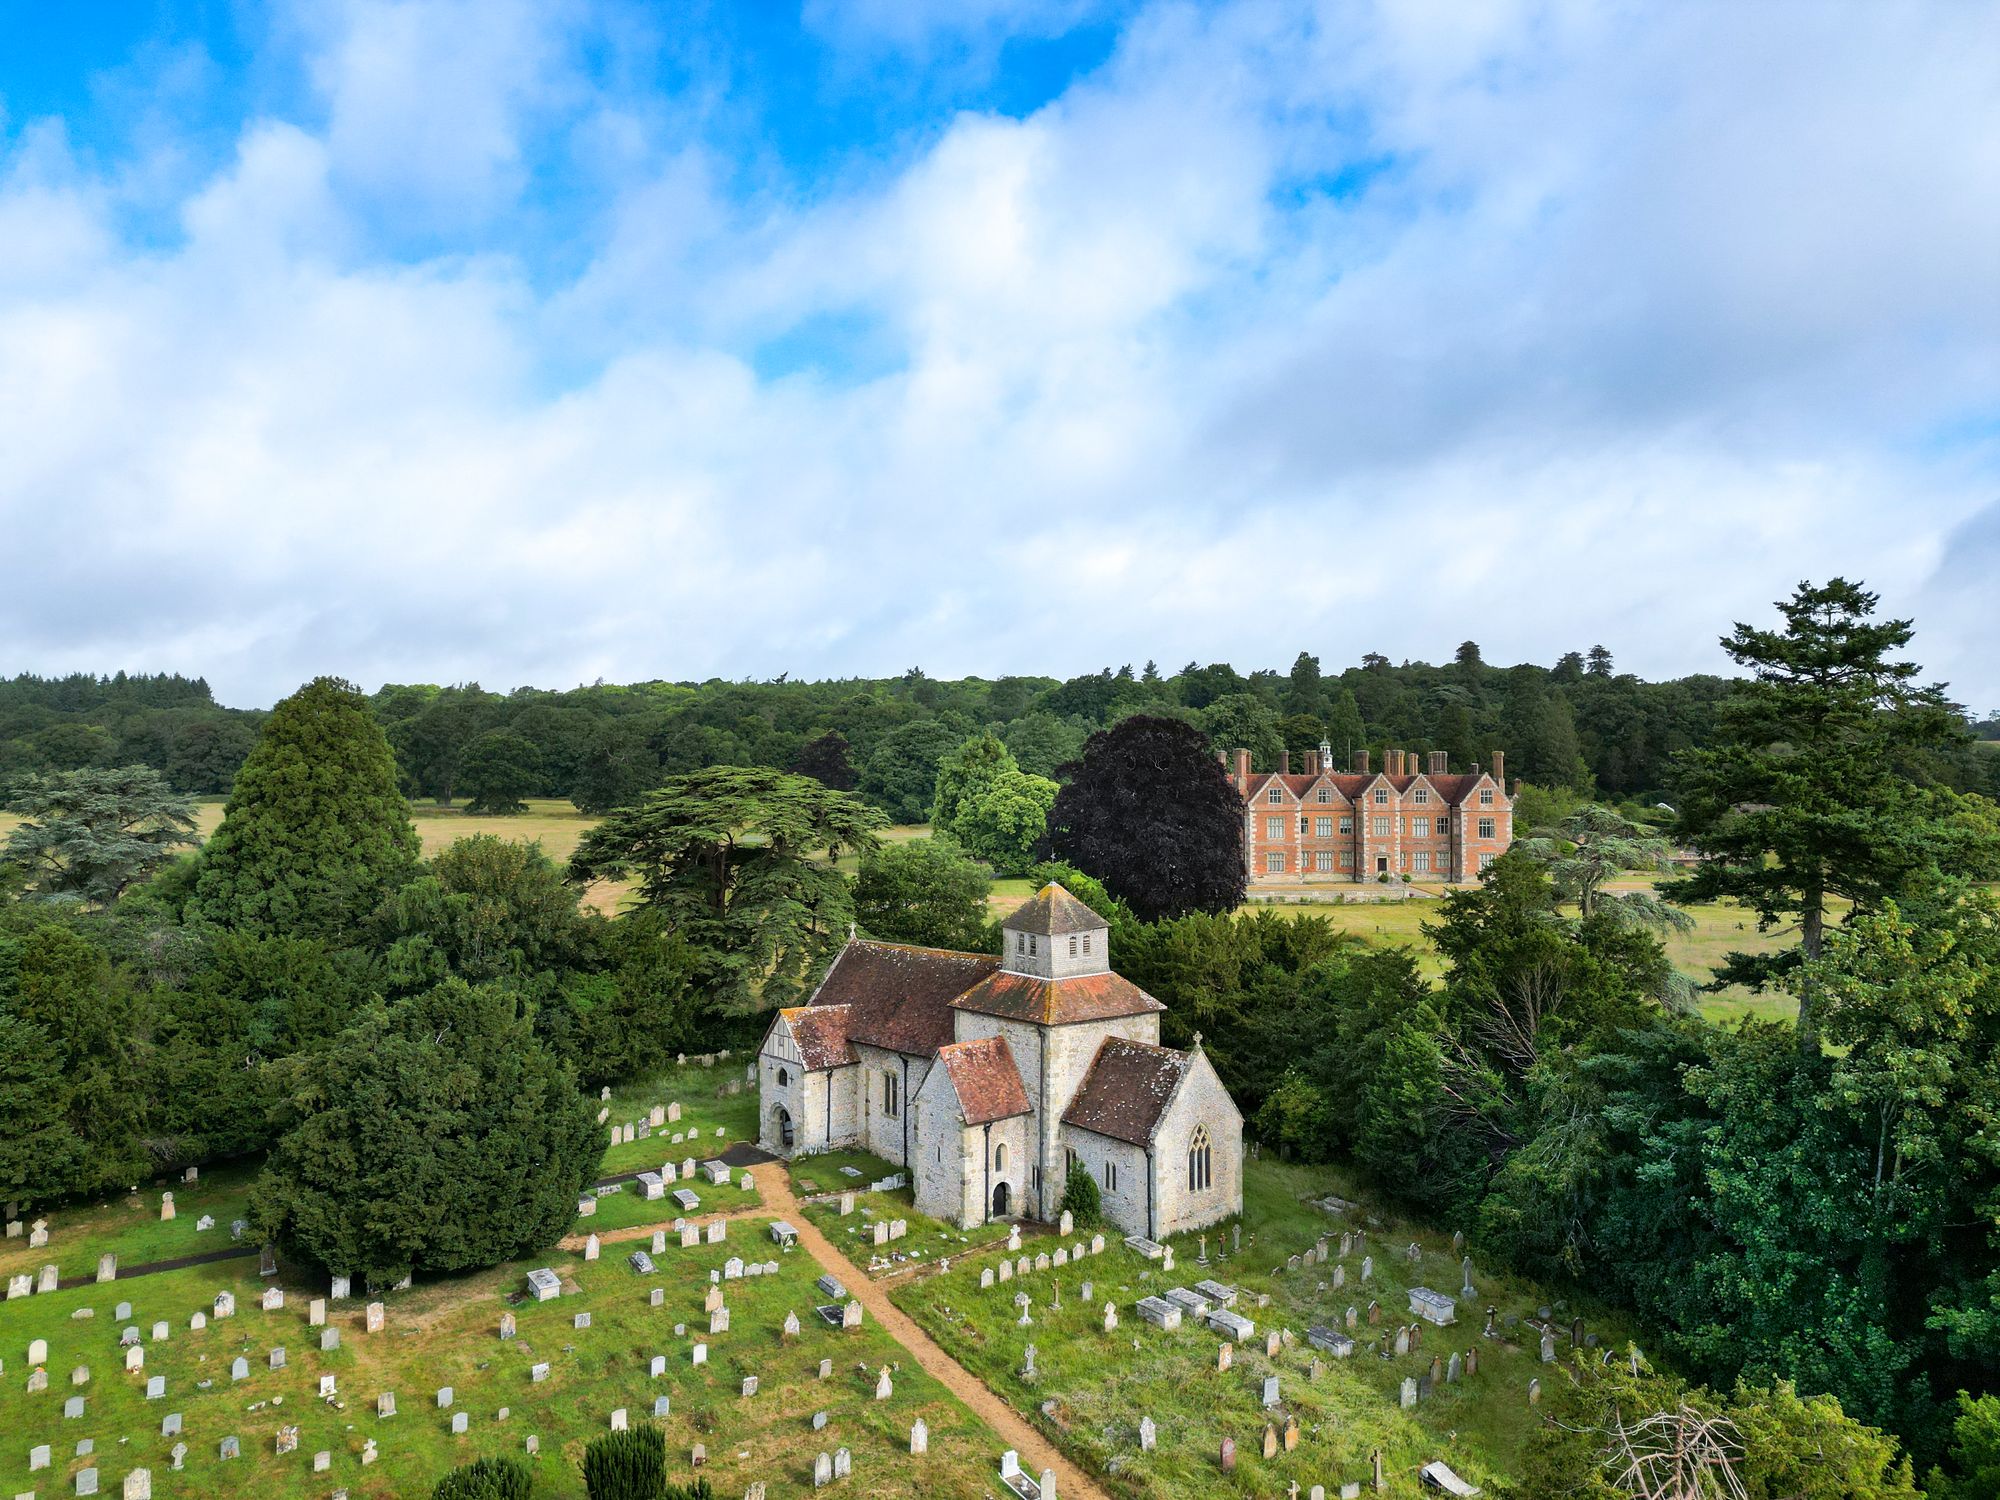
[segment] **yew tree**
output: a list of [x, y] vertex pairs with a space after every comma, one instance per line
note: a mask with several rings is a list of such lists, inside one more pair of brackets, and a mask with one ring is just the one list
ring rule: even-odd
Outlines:
[[398, 784], [393, 753], [364, 696], [349, 683], [322, 676], [277, 705], [235, 781], [222, 824], [204, 849], [193, 910], [218, 927], [266, 935], [300, 934], [337, 941], [353, 930], [416, 871], [420, 844]]

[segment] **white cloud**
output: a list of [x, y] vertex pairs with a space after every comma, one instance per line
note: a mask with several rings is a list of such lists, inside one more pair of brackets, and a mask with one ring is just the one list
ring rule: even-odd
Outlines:
[[[550, 11], [356, 2], [311, 36], [326, 120], [246, 122], [235, 158], [185, 199], [180, 244], [127, 245], [113, 181], [80, 171], [48, 127], [0, 157], [0, 504], [18, 562], [0, 616], [22, 666], [202, 670], [236, 701], [267, 700], [312, 673], [510, 685], [666, 675], [1084, 670], [1147, 657], [1284, 664], [1296, 650], [1440, 657], [1471, 635], [1499, 662], [1602, 642], [1649, 674], [1720, 668], [1714, 637], [1804, 577], [1863, 575], [1926, 626], [1919, 649], [1976, 700], [2000, 697], [1963, 558], [2000, 555], [1992, 448], [1929, 441], [2000, 398], [1996, 90], [1979, 69], [2000, 25], [1979, 11], [1540, 7], [1323, 7], [1157, 8], [1133, 17], [1110, 63], [1025, 120], [969, 114], [943, 122], [901, 170], [813, 197], [732, 197], [730, 167], [677, 116], [584, 95]], [[475, 227], [515, 214], [534, 135], [558, 96], [583, 117], [617, 191], [579, 266], [560, 277], [495, 250]], [[821, 365], [760, 379], [758, 347], [829, 318], [858, 319], [893, 356], [864, 379]], [[458, 230], [455, 253], [402, 264], [367, 249], [388, 203]]]

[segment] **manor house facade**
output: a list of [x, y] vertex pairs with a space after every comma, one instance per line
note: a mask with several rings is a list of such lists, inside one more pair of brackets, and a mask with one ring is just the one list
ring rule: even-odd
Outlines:
[[1445, 752], [1388, 751], [1384, 770], [1372, 771], [1370, 751], [1360, 751], [1350, 772], [1334, 772], [1330, 746], [1323, 742], [1318, 752], [1307, 754], [1305, 774], [1291, 774], [1287, 754], [1276, 772], [1252, 773], [1247, 749], [1223, 761], [1245, 806], [1243, 843], [1247, 877], [1252, 885], [1376, 880], [1382, 877], [1458, 882], [1472, 881], [1513, 842], [1512, 805], [1504, 784], [1505, 753], [1493, 751], [1491, 771], [1449, 772]]
[[1242, 1118], [1199, 1043], [1184, 1052], [1159, 1045], [1161, 1003], [1111, 970], [1105, 921], [1057, 884], [1045, 887], [1003, 924], [1003, 954], [994, 956], [850, 939], [807, 1004], [778, 1012], [760, 1047], [760, 1144], [786, 1158], [837, 1148], [860, 1147], [909, 1170], [917, 1210], [964, 1228], [1011, 1216], [1055, 1222], [1069, 1173], [1083, 1171], [1097, 1180], [1104, 1216], [1126, 1233], [1154, 1239], [1214, 1223], [1241, 1212]]

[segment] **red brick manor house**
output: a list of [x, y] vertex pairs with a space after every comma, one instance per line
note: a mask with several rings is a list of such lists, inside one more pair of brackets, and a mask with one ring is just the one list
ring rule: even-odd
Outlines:
[[1375, 880], [1381, 877], [1452, 882], [1473, 880], [1512, 841], [1512, 806], [1504, 784], [1504, 752], [1493, 751], [1491, 771], [1449, 772], [1445, 752], [1387, 751], [1383, 771], [1372, 771], [1370, 751], [1358, 753], [1352, 772], [1336, 772], [1326, 743], [1307, 756], [1304, 774], [1292, 774], [1287, 754], [1276, 772], [1252, 773], [1249, 752], [1239, 748], [1225, 766], [1245, 804], [1244, 845], [1247, 876], [1253, 885]]

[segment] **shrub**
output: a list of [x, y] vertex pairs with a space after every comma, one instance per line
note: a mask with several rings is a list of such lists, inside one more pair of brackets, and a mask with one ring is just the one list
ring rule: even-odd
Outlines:
[[534, 1479], [530, 1470], [515, 1460], [503, 1458], [483, 1458], [472, 1463], [452, 1469], [435, 1485], [432, 1500], [529, 1500]]
[[1068, 1174], [1059, 1207], [1070, 1212], [1074, 1224], [1079, 1227], [1093, 1227], [1100, 1222], [1102, 1215], [1100, 1192], [1088, 1169], [1080, 1165]]
[[660, 1500], [666, 1488], [663, 1433], [656, 1427], [644, 1427], [605, 1434], [590, 1441], [584, 1453], [583, 1472], [589, 1500]]

